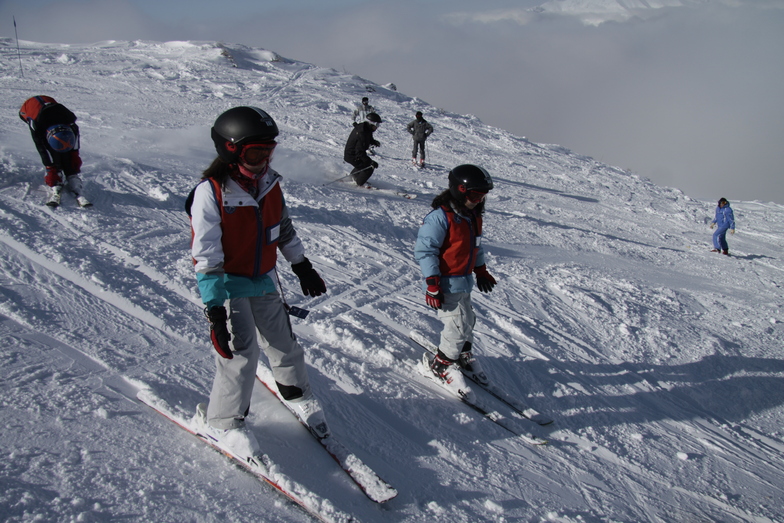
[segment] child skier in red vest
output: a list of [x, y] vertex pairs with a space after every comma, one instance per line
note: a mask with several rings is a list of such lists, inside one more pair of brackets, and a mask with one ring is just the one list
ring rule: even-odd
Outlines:
[[252, 455], [259, 450], [254, 435], [245, 428], [245, 418], [248, 414], [260, 351], [257, 330], [267, 343], [265, 348], [280, 394], [289, 408], [320, 438], [327, 437], [329, 430], [322, 409], [310, 386], [302, 348], [293, 334], [287, 313], [272, 277], [279, 249], [300, 280], [303, 294], [316, 297], [326, 292], [325, 284], [304, 254], [304, 248], [292, 224], [279, 183], [282, 177], [269, 167], [278, 130], [274, 120], [265, 112], [255, 107], [236, 107], [219, 115], [212, 129], [212, 137], [219, 155], [204, 173], [202, 180], [189, 198], [192, 230], [192, 252], [200, 292], [211, 327], [211, 341], [217, 353], [216, 362], [217, 368], [208, 405], [199, 404], [194, 421], [195, 428], [206, 433], [236, 453]]
[[457, 395], [471, 400], [473, 393], [466, 384], [463, 372], [482, 383], [487, 383], [488, 379], [472, 351], [475, 316], [471, 302], [475, 274], [477, 287], [483, 292], [490, 292], [497, 281], [487, 271], [481, 242], [482, 234], [482, 218], [486, 194], [493, 188], [493, 182], [486, 170], [475, 165], [465, 164], [453, 168], [449, 174], [449, 188], [435, 198], [431, 206], [435, 209], [427, 215], [419, 231], [415, 247], [415, 256], [425, 278], [426, 303], [438, 311], [438, 315], [444, 324], [437, 354], [430, 364], [431, 371], [443, 384]]

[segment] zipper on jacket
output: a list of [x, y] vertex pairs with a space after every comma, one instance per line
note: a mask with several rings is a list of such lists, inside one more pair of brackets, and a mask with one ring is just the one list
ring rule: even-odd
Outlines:
[[261, 275], [260, 271], [262, 264], [265, 236], [262, 207], [264, 199], [262, 197], [262, 200], [258, 202], [258, 206], [256, 208], [257, 228], [255, 261], [253, 271], [253, 277], [257, 277]]

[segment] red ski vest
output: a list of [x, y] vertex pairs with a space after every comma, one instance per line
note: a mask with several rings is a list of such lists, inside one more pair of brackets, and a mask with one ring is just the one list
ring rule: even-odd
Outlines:
[[448, 230], [441, 248], [440, 259], [440, 271], [442, 276], [464, 276], [472, 273], [479, 250], [482, 228], [482, 215], [474, 215], [471, 220], [465, 218], [454, 212], [446, 206], [442, 206], [446, 216], [448, 225]]
[[283, 206], [283, 194], [278, 182], [261, 200], [258, 206], [244, 206], [228, 207], [223, 205], [223, 196], [219, 183], [210, 178], [214, 194], [221, 213], [222, 245], [224, 256], [224, 269], [225, 273], [249, 277], [257, 277], [270, 271], [275, 267], [277, 260], [277, 250]]

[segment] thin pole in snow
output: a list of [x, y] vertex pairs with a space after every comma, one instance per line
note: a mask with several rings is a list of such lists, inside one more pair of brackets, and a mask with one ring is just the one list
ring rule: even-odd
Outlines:
[[13, 20], [13, 21], [15, 32], [17, 47], [19, 61], [20, 67], [21, 76], [24, 77], [24, 75], [22, 65], [21, 56], [18, 37], [17, 26], [14, 15]]

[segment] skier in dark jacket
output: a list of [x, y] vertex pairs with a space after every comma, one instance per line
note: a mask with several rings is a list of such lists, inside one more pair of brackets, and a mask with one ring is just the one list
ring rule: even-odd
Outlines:
[[727, 255], [729, 255], [728, 248], [728, 244], [726, 240], [726, 234], [728, 230], [733, 234], [735, 233], [735, 222], [733, 212], [726, 198], [721, 198], [718, 202], [714, 219], [710, 225], [711, 229], [718, 227], [713, 235], [713, 239], [714, 249], [711, 251]]
[[367, 153], [367, 149], [372, 145], [377, 147], [381, 145], [373, 136], [373, 132], [377, 129], [382, 122], [380, 116], [375, 113], [369, 113], [365, 121], [361, 123], [356, 124], [348, 138], [344, 152], [344, 160], [355, 168], [349, 174], [358, 186], [365, 184], [372, 174], [374, 169], [378, 167], [378, 163], [370, 159]]
[[412, 163], [417, 166], [417, 150], [420, 154], [419, 167], [424, 167], [425, 155], [425, 141], [433, 131], [432, 125], [424, 119], [421, 111], [416, 112], [415, 119], [408, 124], [407, 129], [413, 138]]
[[53, 190], [47, 205], [54, 207], [59, 205], [64, 182], [77, 199], [79, 205], [85, 207], [91, 204], [82, 194], [82, 182], [78, 175], [82, 164], [79, 152], [80, 137], [75, 114], [51, 97], [42, 95], [30, 98], [23, 103], [18, 116], [29, 126], [33, 140], [46, 171], [45, 184]]

